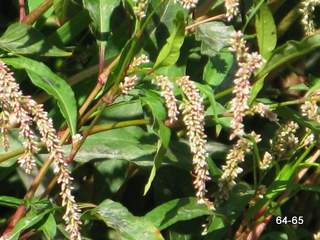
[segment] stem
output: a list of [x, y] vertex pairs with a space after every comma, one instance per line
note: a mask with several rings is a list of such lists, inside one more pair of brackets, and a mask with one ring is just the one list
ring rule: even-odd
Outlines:
[[204, 23], [209, 22], [215, 20], [221, 19], [225, 19], [226, 18], [225, 14], [220, 14], [220, 15], [209, 17], [205, 19], [198, 21], [197, 21], [194, 23], [190, 25], [185, 28], [186, 31], [190, 31], [194, 28]]
[[[111, 130], [118, 128], [133, 126], [145, 125], [150, 123], [150, 121], [145, 119], [138, 119], [136, 120], [131, 120], [114, 123], [111, 123], [94, 126], [90, 128], [86, 129], [89, 135], [95, 134], [101, 132]], [[47, 196], [52, 190], [55, 187], [57, 179], [57, 176], [55, 176], [50, 182], [47, 187], [45, 191], [41, 196], [41, 198]], [[83, 138], [86, 138], [88, 135], [84, 133], [84, 137]], [[73, 157], [71, 156], [70, 155], [68, 160], [69, 160]], [[75, 155], [75, 153], [72, 154], [74, 154], [73, 158]], [[85, 139], [83, 139], [84, 142]], [[78, 148], [77, 152], [79, 150]]]
[[257, 166], [259, 170], [259, 167], [261, 160], [258, 147], [257, 146], [256, 142], [253, 142], [254, 157], [253, 160], [253, 173], [254, 187], [256, 191], [258, 187], [258, 183], [257, 179], [258, 177], [257, 170]]
[[[251, 230], [247, 236], [246, 240], [257, 240], [261, 235], [265, 229], [270, 220], [271, 220], [273, 216], [274, 215], [270, 214], [264, 218], [264, 221], [258, 224]], [[299, 172], [293, 181], [293, 183], [298, 183], [304, 177], [308, 170], [309, 169], [304, 169], [300, 171]], [[320, 150], [318, 150], [305, 162], [310, 164], [316, 162], [317, 160], [320, 156]], [[283, 199], [287, 198], [290, 192], [289, 191], [285, 191], [277, 200], [278, 203], [282, 202]], [[264, 209], [261, 215], [259, 216], [261, 216], [266, 212], [267, 208], [264, 208]], [[302, 159], [302, 155], [299, 159], [299, 160]], [[305, 154], [303, 154], [303, 157], [305, 157]], [[305, 151], [308, 152], [310, 151]]]
[[98, 78], [99, 78], [95, 87], [82, 105], [79, 111], [79, 117], [81, 117], [85, 112], [91, 103], [100, 91], [104, 85], [101, 83], [105, 83], [107, 79], [108, 79], [112, 69], [117, 64], [120, 57], [119, 56], [113, 60], [102, 72], [99, 76]]
[[275, 109], [281, 107], [293, 105], [297, 105], [302, 103], [306, 100], [305, 99], [303, 96], [302, 98], [294, 100], [287, 101], [279, 103], [275, 103], [268, 106], [271, 106], [269, 107]]
[[24, 18], [26, 17], [25, 4], [25, 0], [19, 0], [19, 21], [22, 22], [23, 22]]
[[215, 93], [215, 98], [216, 100], [220, 98], [224, 97], [232, 93], [233, 88], [228, 88], [224, 90], [216, 94]]
[[31, 25], [44, 13], [52, 6], [54, 0], [45, 0], [35, 9], [28, 15], [23, 19], [22, 23], [26, 24]]
[[[99, 47], [99, 76], [103, 71], [105, 63], [105, 44], [106, 46], [105, 42], [100, 42]], [[101, 83], [102, 85], [105, 83]]]
[[134, 126], [145, 125], [150, 123], [150, 120], [144, 119], [137, 119], [139, 120], [134, 120], [122, 121], [120, 122], [103, 124], [92, 127], [90, 131], [90, 135], [105, 131], [111, 130], [119, 128], [129, 127], [130, 126]]
[[[53, 161], [53, 159], [48, 159], [43, 165], [40, 170], [38, 175], [36, 176], [31, 185], [31, 186], [25, 195], [24, 199], [29, 199], [33, 198], [34, 195], [41, 182], [42, 179], [45, 175]], [[10, 235], [13, 228], [16, 224], [24, 215], [26, 211], [26, 207], [22, 203], [17, 209], [13, 216], [11, 217], [5, 230], [2, 236], [5, 240]], [[59, 142], [65, 142], [68, 137], [68, 134], [66, 133]]]

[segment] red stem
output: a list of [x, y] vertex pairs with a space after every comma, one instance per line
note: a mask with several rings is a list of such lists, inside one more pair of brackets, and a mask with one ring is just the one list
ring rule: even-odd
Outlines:
[[22, 22], [26, 16], [25, 5], [25, 0], [19, 0], [19, 21]]
[[7, 226], [7, 227], [2, 235], [3, 240], [4, 239], [6, 239], [10, 236], [13, 229], [17, 223], [24, 215], [26, 210], [24, 205], [20, 205], [17, 209], [13, 216], [11, 217]]

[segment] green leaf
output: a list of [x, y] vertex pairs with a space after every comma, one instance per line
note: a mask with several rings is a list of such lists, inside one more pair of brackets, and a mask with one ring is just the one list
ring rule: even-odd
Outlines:
[[9, 240], [18, 240], [21, 232], [33, 226], [42, 220], [49, 212], [53, 211], [53, 209], [42, 209], [42, 211], [37, 211], [32, 209], [32, 210], [27, 213], [26, 216], [19, 220], [17, 224], [14, 227], [11, 234], [8, 238], [5, 239]]
[[169, 145], [171, 134], [170, 129], [163, 124], [163, 122], [167, 116], [165, 108], [164, 108], [160, 97], [151, 91], [144, 90], [146, 96], [141, 98], [145, 105], [150, 109], [155, 120], [155, 131], [159, 138], [157, 145], [157, 151], [154, 158], [153, 165], [147, 184], [145, 185], [144, 196], [149, 190], [156, 174], [157, 169], [161, 166], [162, 161], [167, 151]]
[[219, 53], [212, 57], [208, 59], [208, 61], [204, 69], [203, 76], [203, 80], [212, 86], [219, 86], [222, 82], [228, 78], [232, 69], [234, 65], [234, 59], [233, 54], [229, 51], [220, 51]]
[[90, 20], [89, 15], [86, 10], [82, 10], [68, 21], [65, 23], [53, 33], [48, 37], [48, 41], [49, 41], [56, 44], [60, 46], [63, 46], [69, 43], [83, 32], [83, 30], [87, 28]]
[[182, 12], [178, 12], [175, 19], [175, 27], [174, 29], [167, 40], [167, 43], [164, 45], [159, 54], [154, 65], [154, 69], [161, 67], [173, 65], [176, 63], [179, 58], [180, 54], [180, 48], [181, 48], [184, 41], [185, 35], [185, 29], [184, 16]]
[[108, 32], [110, 31], [110, 20], [114, 9], [120, 4], [120, 0], [83, 0], [83, 4], [86, 9], [87, 9], [92, 20], [92, 25], [95, 31], [98, 35], [98, 39], [101, 40], [106, 41], [105, 37], [104, 35]]
[[158, 0], [151, 0], [149, 4], [149, 8], [153, 8], [155, 12], [155, 16], [150, 23], [146, 28], [147, 32], [149, 33], [150, 41], [143, 41], [144, 46], [145, 44], [146, 49], [150, 48], [151, 49], [161, 49], [166, 43], [167, 38], [170, 36], [170, 33], [174, 32], [176, 28], [175, 20], [178, 13], [183, 12], [185, 20], [189, 14], [187, 10], [173, 0], [169, 0], [163, 1], [159, 5], [160, 1]]
[[272, 71], [282, 66], [300, 58], [305, 55], [319, 48], [320, 48], [320, 34], [316, 34], [311, 36], [307, 37], [300, 41], [296, 41], [292, 40], [287, 42], [281, 46], [275, 49], [270, 57], [259, 73], [257, 77], [258, 79], [266, 74], [268, 74]]
[[48, 214], [47, 218], [46, 219], [43, 224], [38, 228], [43, 231], [43, 232], [46, 237], [46, 239], [51, 240], [49, 239], [54, 239], [55, 235], [56, 235], [56, 231], [57, 227], [55, 219], [53, 215], [54, 214]]
[[98, 219], [103, 221], [105, 224], [119, 232], [123, 239], [132, 240], [139, 240], [143, 239], [150, 240], [164, 240], [159, 230], [152, 223], [146, 219], [139, 217], [134, 216], [124, 207], [119, 203], [115, 202], [111, 200], [104, 200], [99, 206], [94, 209], [89, 211], [89, 214]]
[[276, 46], [277, 42], [277, 39], [276, 28], [272, 13], [269, 8], [267, 4], [268, 3], [263, 3], [260, 8], [258, 13], [256, 16], [256, 21], [255, 23], [257, 35], [259, 50], [260, 54], [265, 58], [267, 59]]
[[148, 134], [139, 127], [132, 126], [132, 127], [121, 128], [108, 131], [102, 132], [89, 136], [81, 148], [75, 159], [76, 162], [85, 163], [89, 161], [100, 159], [116, 159], [121, 160], [132, 161], [136, 164], [142, 166], [152, 166], [152, 154], [154, 154], [156, 150], [154, 144], [156, 140], [153, 135]]
[[154, 92], [146, 89], [144, 89], [144, 92], [145, 96], [140, 98], [142, 101], [142, 103], [150, 109], [155, 120], [159, 121], [163, 121], [166, 119], [166, 115], [167, 116], [165, 107], [163, 105], [162, 100], [160, 96]]
[[262, 88], [264, 84], [264, 78], [268, 75], [273, 71], [289, 63], [294, 61], [319, 48], [320, 48], [320, 34], [314, 34], [314, 35], [307, 37], [300, 41], [288, 41], [284, 44], [274, 50], [269, 58], [266, 63], [255, 78], [257, 80], [254, 85], [251, 94], [250, 103], [254, 100]]
[[58, 48], [45, 40], [44, 36], [37, 30], [31, 26], [18, 23], [13, 23], [15, 24], [10, 25], [3, 35], [1, 36], [0, 41], [0, 48], [12, 53], [19, 54], [35, 54], [45, 56], [56, 57], [60, 57], [69, 56], [72, 54]]
[[202, 24], [197, 28], [195, 35], [196, 37], [196, 40], [201, 41], [201, 53], [205, 55], [211, 56], [211, 57], [215, 55], [223, 48], [227, 46], [229, 46], [230, 39], [234, 33], [234, 29], [232, 26], [228, 26], [226, 25], [222, 22], [210, 22]]
[[145, 215], [144, 218], [153, 223], [157, 227], [162, 230], [178, 222], [183, 221], [187, 221], [199, 217], [206, 215], [210, 215], [213, 213], [204, 205], [199, 205], [195, 198], [184, 198], [172, 200], [161, 205], [157, 207]]
[[0, 205], [3, 206], [13, 207], [17, 207], [24, 201], [22, 200], [21, 199], [9, 196], [0, 196]]
[[147, 183], [145, 186], [144, 190], [144, 194], [145, 196], [150, 189], [152, 183], [156, 175], [157, 170], [161, 165], [163, 159], [167, 151], [170, 140], [171, 133], [169, 128], [166, 127], [162, 122], [158, 122], [159, 126], [158, 134], [159, 138], [157, 146], [157, 151], [155, 157], [153, 161], [153, 166]]
[[72, 88], [68, 85], [66, 81], [53, 72], [44, 64], [40, 62], [33, 60], [29, 58], [21, 57], [15, 58], [9, 58], [3, 59], [7, 64], [11, 65], [16, 68], [26, 70], [33, 84], [34, 84], [45, 91], [54, 98], [58, 103], [58, 105], [62, 114], [66, 120], [70, 128], [72, 135], [76, 134], [77, 116], [77, 109], [76, 102]]

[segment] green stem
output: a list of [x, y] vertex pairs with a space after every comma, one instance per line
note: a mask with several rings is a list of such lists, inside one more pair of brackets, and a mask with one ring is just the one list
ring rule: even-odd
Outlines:
[[136, 120], [132, 120], [124, 121], [113, 123], [110, 124], [110, 123], [93, 126], [90, 132], [90, 136], [91, 134], [95, 134], [97, 133], [111, 130], [119, 128], [129, 127], [130, 126], [134, 126], [145, 125], [150, 123], [150, 121], [146, 119], [140, 119]]
[[[88, 135], [92, 135], [100, 132], [112, 130], [114, 129], [127, 127], [132, 126], [146, 125], [150, 123], [151, 122], [147, 119], [138, 119], [134, 120], [130, 120], [113, 123], [104, 124], [93, 126]], [[6, 153], [0, 155], [0, 163], [4, 162], [14, 157], [16, 157], [24, 153], [25, 149], [26, 148], [19, 148], [19, 149]], [[43, 148], [45, 144], [41, 144], [40, 143], [39, 148]], [[85, 129], [83, 130], [86, 131], [90, 128], [89, 127]]]
[[52, 6], [54, 0], [44, 0], [39, 6], [23, 19], [22, 23], [26, 24], [31, 25], [43, 14]]
[[303, 98], [299, 98], [301, 99], [292, 100], [279, 103], [270, 104], [269, 106], [271, 109], [275, 109], [281, 107], [293, 105], [297, 105], [302, 103], [306, 100]]
[[224, 90], [216, 94], [215, 93], [215, 98], [216, 100], [220, 98], [224, 97], [232, 93], [233, 88], [228, 88]]

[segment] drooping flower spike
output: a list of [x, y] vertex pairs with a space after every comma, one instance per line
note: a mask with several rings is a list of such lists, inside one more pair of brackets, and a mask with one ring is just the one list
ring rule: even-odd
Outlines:
[[14, 116], [20, 128], [20, 134], [25, 140], [24, 145], [26, 150], [18, 160], [18, 162], [23, 169], [29, 174], [35, 165], [33, 158], [33, 155], [38, 149], [35, 135], [31, 127], [35, 124], [40, 134], [40, 140], [45, 145], [49, 155], [49, 159], [53, 160], [55, 167], [55, 173], [58, 174], [58, 184], [60, 184], [61, 188], [60, 194], [62, 198], [62, 206], [66, 208], [66, 211], [63, 217], [66, 223], [66, 230], [70, 235], [70, 240], [81, 240], [80, 227], [81, 223], [80, 218], [80, 210], [78, 207], [74, 197], [72, 194], [72, 178], [66, 162], [65, 161], [63, 151], [58, 138], [56, 131], [53, 126], [52, 119], [49, 118], [47, 112], [45, 112], [42, 105], [38, 104], [29, 96], [24, 96], [20, 90], [19, 86], [14, 79], [13, 74], [6, 65], [6, 64], [0, 61], [0, 104], [3, 111], [1, 133], [5, 135], [8, 131], [6, 128], [6, 123], [8, 123], [8, 116]]
[[207, 137], [204, 131], [205, 117], [203, 102], [199, 92], [195, 85], [195, 83], [189, 79], [189, 76], [184, 76], [177, 80], [177, 83], [181, 88], [186, 98], [184, 102], [180, 106], [183, 116], [183, 120], [187, 128], [187, 135], [189, 138], [189, 142], [192, 154], [193, 154], [194, 176], [195, 174], [194, 186], [196, 191], [196, 195], [199, 204], [206, 204], [209, 208], [214, 209], [213, 203], [208, 199], [206, 197], [207, 190], [206, 189], [206, 183], [210, 178], [208, 168], [207, 160], [208, 154], [205, 147], [207, 142]]
[[244, 129], [243, 120], [249, 109], [248, 102], [250, 95], [251, 87], [250, 83], [250, 79], [252, 75], [256, 70], [262, 66], [263, 60], [261, 56], [257, 52], [250, 53], [246, 46], [246, 42], [243, 38], [243, 35], [241, 31], [237, 31], [232, 39], [230, 43], [231, 47], [231, 50], [235, 52], [238, 63], [239, 68], [235, 75], [233, 93], [234, 97], [231, 101], [231, 109], [233, 116], [231, 123], [232, 132], [230, 136], [230, 140], [234, 139], [237, 136], [241, 137], [245, 134]]
[[178, 115], [179, 113], [177, 105], [177, 100], [174, 95], [173, 90], [173, 85], [172, 83], [167, 76], [159, 75], [161, 76], [156, 76], [154, 83], [160, 88], [161, 92], [161, 96], [164, 98], [165, 102], [168, 112], [168, 119], [171, 124], [176, 121], [178, 120]]

